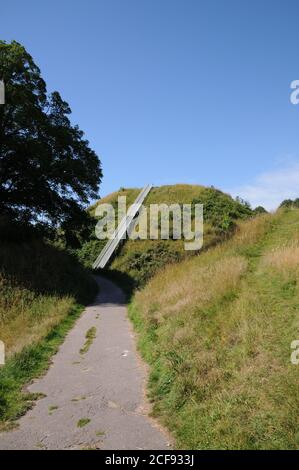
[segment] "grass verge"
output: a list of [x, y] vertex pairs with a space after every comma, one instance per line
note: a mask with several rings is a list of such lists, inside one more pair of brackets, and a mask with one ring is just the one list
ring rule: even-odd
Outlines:
[[97, 286], [87, 270], [82, 267], [75, 258], [64, 251], [40, 239], [29, 239], [18, 242], [14, 241], [2, 241], [0, 248], [0, 339], [5, 343], [6, 365], [0, 368], [0, 426], [5, 429], [32, 406], [33, 402], [39, 396], [24, 392], [25, 385], [33, 379], [45, 372], [49, 364], [51, 356], [57, 352], [59, 346], [87, 303], [93, 299], [97, 291]]
[[59, 347], [63, 342], [65, 337], [76, 321], [84, 308], [82, 305], [75, 305], [64, 319], [42, 340], [33, 345], [27, 346], [20, 352], [12, 356], [0, 370], [0, 429], [4, 430], [10, 427], [12, 421], [17, 419], [33, 406], [34, 402], [39, 396], [38, 394], [26, 393], [24, 390], [25, 385], [35, 378], [42, 375], [49, 367], [51, 357], [57, 352]]

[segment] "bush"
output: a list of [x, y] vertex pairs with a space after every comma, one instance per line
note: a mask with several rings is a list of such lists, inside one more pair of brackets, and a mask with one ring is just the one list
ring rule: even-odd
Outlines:
[[252, 216], [253, 212], [248, 203], [239, 198], [235, 200], [229, 195], [224, 193], [221, 191], [214, 188], [205, 188], [201, 193], [199, 198], [193, 200], [191, 204], [203, 204], [204, 220], [214, 226], [219, 233], [227, 233], [232, 232], [235, 227], [235, 221], [239, 219], [245, 219]]
[[296, 200], [287, 199], [282, 202], [279, 207], [282, 208], [292, 209], [293, 208], [299, 208], [299, 198], [294, 199]]
[[267, 213], [266, 209], [262, 206], [257, 206], [253, 211], [254, 214], [256, 215], [260, 214], [264, 214]]
[[157, 243], [154, 247], [142, 252], [135, 252], [129, 255], [127, 259], [127, 272], [134, 274], [134, 278], [137, 285], [138, 286], [144, 285], [148, 279], [154, 275], [159, 269], [168, 264], [176, 262], [180, 260], [181, 256], [179, 252], [171, 250], [164, 245], [163, 242]]
[[107, 240], [101, 240], [93, 239], [88, 241], [83, 244], [82, 245], [80, 249], [73, 251], [73, 252], [77, 257], [80, 262], [87, 268], [91, 268], [94, 262], [100, 253], [107, 242]]

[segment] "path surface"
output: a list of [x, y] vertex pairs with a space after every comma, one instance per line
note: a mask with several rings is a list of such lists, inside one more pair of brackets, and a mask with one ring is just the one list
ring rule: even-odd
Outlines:
[[[88, 307], [76, 323], [58, 352], [53, 358], [53, 362], [45, 376], [35, 381], [29, 388], [29, 392], [40, 392], [46, 394], [45, 398], [38, 400], [34, 408], [21, 418], [17, 429], [0, 435], [0, 449], [86, 449], [90, 448], [109, 449], [168, 449], [168, 439], [147, 415], [144, 394], [145, 371], [136, 352], [131, 325], [127, 317], [127, 311], [121, 290], [108, 280], [99, 277], [100, 292], [94, 304]], [[87, 353], [80, 355], [80, 350], [84, 344], [86, 332], [92, 327], [97, 327], [96, 337]], [[77, 424], [81, 419], [90, 419], [89, 423], [80, 428]]]

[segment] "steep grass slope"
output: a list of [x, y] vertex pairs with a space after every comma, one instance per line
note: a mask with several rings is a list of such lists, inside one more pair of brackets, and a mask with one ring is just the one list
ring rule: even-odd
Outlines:
[[179, 448], [206, 449], [298, 449], [299, 367], [291, 364], [291, 342], [299, 338], [299, 210], [280, 211], [273, 215], [263, 215], [240, 224], [239, 230], [232, 238], [196, 257], [168, 267], [156, 275], [135, 297], [130, 308], [130, 314], [139, 333], [139, 347], [151, 367], [150, 384], [150, 396], [154, 404], [154, 413], [174, 433]]
[[95, 284], [88, 272], [83, 269], [74, 258], [50, 245], [38, 240], [32, 240], [18, 243], [1, 242], [0, 251], [0, 340], [5, 343], [7, 361], [5, 366], [0, 368], [0, 425], [19, 416], [30, 406], [32, 397], [22, 393], [22, 387], [33, 377], [37, 375], [47, 367], [50, 356], [56, 351], [64, 336], [82, 310], [82, 305], [91, 300], [95, 294], [96, 288]]
[[[230, 196], [215, 189], [196, 185], [187, 185], [179, 184], [171, 186], [154, 187], [149, 194], [144, 203], [146, 209], [152, 204], [179, 204], [204, 203], [205, 228], [204, 249], [222, 240], [233, 232], [235, 220], [253, 215], [251, 209], [244, 203], [234, 200]], [[192, 256], [194, 252], [188, 252], [184, 250], [184, 240], [173, 240], [170, 232], [170, 240], [127, 240], [118, 250], [117, 254], [110, 265], [110, 269], [124, 273], [130, 277], [137, 286], [144, 284], [153, 274], [167, 264], [179, 261], [188, 256]], [[141, 189], [123, 189], [102, 199], [89, 210], [94, 214], [97, 204], [111, 203], [117, 211], [117, 202], [118, 196], [127, 196], [127, 206], [133, 203]], [[89, 266], [103, 247], [103, 242], [98, 240], [91, 240], [85, 244], [79, 252], [79, 257]], [[170, 219], [170, 230], [173, 223]], [[148, 218], [148, 234], [149, 232], [149, 216]]]

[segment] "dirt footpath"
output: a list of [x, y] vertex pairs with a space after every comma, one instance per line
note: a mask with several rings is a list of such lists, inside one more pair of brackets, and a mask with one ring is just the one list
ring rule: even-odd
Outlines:
[[[136, 351], [132, 328], [127, 316], [127, 310], [121, 290], [111, 282], [103, 278], [99, 278], [100, 292], [94, 304], [87, 308], [68, 335], [60, 350], [53, 358], [53, 362], [46, 375], [30, 384], [29, 391], [44, 393], [46, 397], [38, 400], [33, 409], [20, 419], [18, 429], [0, 435], [0, 449], [89, 449], [93, 448], [104, 449], [169, 449], [168, 438], [147, 415], [144, 394], [145, 369], [141, 364]], [[86, 345], [86, 332], [91, 329], [95, 336]]]

